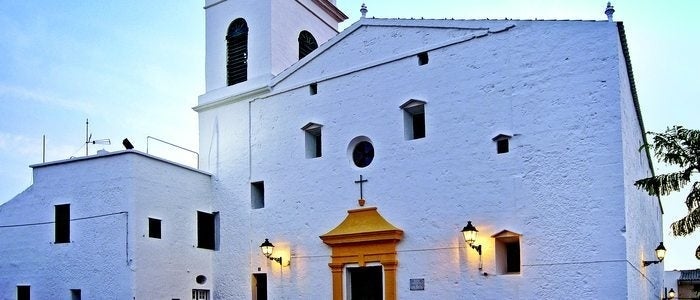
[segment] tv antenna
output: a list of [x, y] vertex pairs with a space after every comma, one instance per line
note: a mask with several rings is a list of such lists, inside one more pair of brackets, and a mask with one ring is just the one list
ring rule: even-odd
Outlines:
[[89, 119], [86, 119], [86, 138], [85, 142], [86, 146], [86, 156], [90, 155], [89, 154], [89, 144], [91, 144], [110, 145], [111, 143], [110, 139], [106, 139], [92, 140], [92, 134], [87, 132], [89, 132]]

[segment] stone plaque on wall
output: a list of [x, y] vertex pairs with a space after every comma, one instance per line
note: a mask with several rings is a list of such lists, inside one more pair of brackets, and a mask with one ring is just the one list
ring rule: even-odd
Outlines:
[[415, 291], [424, 290], [424, 278], [416, 278], [414, 279], [410, 279], [410, 289], [411, 291]]

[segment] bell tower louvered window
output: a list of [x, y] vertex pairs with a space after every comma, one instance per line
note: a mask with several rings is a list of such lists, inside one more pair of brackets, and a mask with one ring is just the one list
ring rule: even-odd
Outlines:
[[306, 56], [314, 50], [318, 48], [318, 45], [316, 40], [310, 32], [306, 31], [301, 31], [298, 38], [299, 46], [299, 60]]
[[238, 83], [246, 81], [247, 79], [248, 39], [248, 27], [246, 22], [243, 18], [238, 18], [231, 23], [228, 29], [226, 38], [227, 44], [227, 81], [229, 86]]

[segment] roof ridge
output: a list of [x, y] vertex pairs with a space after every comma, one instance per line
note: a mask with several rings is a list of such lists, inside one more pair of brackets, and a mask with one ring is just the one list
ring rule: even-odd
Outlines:
[[393, 20], [422, 21], [481, 21], [552, 21], [575, 22], [609, 22], [606, 20], [584, 19], [556, 19], [536, 18], [532, 19], [528, 18], [523, 19], [517, 18], [493, 18], [495, 19], [487, 18], [478, 19], [444, 18], [426, 18], [422, 17], [418, 18], [404, 18], [400, 17], [392, 18], [372, 17], [365, 19], [374, 20]]

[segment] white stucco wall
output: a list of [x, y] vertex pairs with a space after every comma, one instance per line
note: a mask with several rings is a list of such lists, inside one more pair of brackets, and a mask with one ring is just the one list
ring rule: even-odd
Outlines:
[[[205, 60], [206, 94], [200, 97], [199, 105], [230, 95], [242, 93], [267, 85], [272, 76], [278, 74], [298, 60], [298, 35], [304, 29], [313, 34], [319, 45], [337, 34], [338, 23], [311, 0], [279, 1], [223, 0], [225, 1], [206, 1], [205, 7], [206, 17], [206, 55]], [[227, 86], [226, 77], [226, 36], [229, 23], [238, 18], [244, 18], [249, 26], [248, 47], [248, 80], [232, 86]]]
[[270, 41], [272, 48], [272, 73], [276, 75], [299, 60], [298, 57], [298, 41], [299, 33], [304, 30], [310, 32], [314, 37], [319, 45], [337, 35], [338, 22], [332, 18], [311, 0], [301, 0], [297, 1], [273, 1], [272, 10], [272, 18], [271, 29], [272, 33]]
[[[191, 289], [198, 287], [193, 278], [200, 273], [211, 277], [210, 253], [202, 253], [191, 247], [196, 241], [196, 209], [208, 210], [209, 175], [181, 166], [169, 163], [135, 151], [123, 151], [110, 154], [43, 164], [34, 166], [34, 184], [25, 191], [0, 207], [0, 258], [0, 299], [14, 299], [17, 285], [30, 285], [32, 299], [64, 299], [70, 297], [70, 289], [80, 289], [83, 299], [122, 299], [187, 298], [191, 296]], [[54, 207], [58, 204], [70, 204], [70, 243], [54, 244]], [[163, 240], [148, 239], [148, 215], [163, 219]]]
[[674, 271], [665, 271], [663, 277], [664, 281], [663, 283], [662, 292], [667, 291], [663, 289], [665, 288], [669, 290], [672, 289], [677, 293], [677, 298], [679, 292], [678, 279], [679, 279], [681, 275], [681, 271], [677, 270], [672, 270]]
[[[361, 174], [370, 181], [364, 185], [368, 206], [377, 206], [387, 220], [405, 231], [404, 240], [399, 244], [398, 295], [400, 299], [513, 298], [627, 298], [631, 285], [638, 286], [643, 279], [629, 272], [630, 247], [637, 247], [642, 239], [631, 218], [626, 175], [644, 171], [645, 166], [627, 167], [627, 143], [640, 133], [636, 119], [628, 117], [631, 99], [621, 96], [619, 42], [616, 24], [602, 22], [495, 21], [453, 22], [443, 32], [426, 21], [384, 20], [361, 20], [371, 27], [353, 26], [354, 33], [331, 40], [320, 56], [282, 73], [285, 78], [274, 85], [270, 94], [200, 111], [202, 165], [216, 174], [214, 207], [231, 215], [222, 219], [222, 250], [215, 253], [216, 294], [223, 297], [249, 298], [251, 273], [267, 272], [269, 296], [276, 299], [327, 298], [331, 295], [329, 261], [330, 249], [317, 238], [337, 225], [356, 204], [359, 189], [353, 182]], [[505, 229], [520, 233], [522, 269], [520, 275], [498, 275], [495, 269], [494, 240], [489, 236]], [[403, 116], [399, 106], [411, 99], [426, 101], [426, 138], [408, 141], [404, 139]], [[376, 154], [373, 164], [362, 170], [353, 165], [348, 155], [348, 143], [358, 135], [372, 139]], [[323, 156], [311, 159], [305, 158], [304, 133], [300, 128], [311, 121], [323, 125]], [[484, 270], [479, 272], [477, 253], [464, 247], [459, 230], [471, 219], [482, 234]], [[277, 246], [280, 255], [292, 257], [291, 267], [282, 267], [261, 257], [258, 246], [266, 237]], [[250, 181], [265, 181], [265, 208], [250, 209]], [[510, 153], [497, 155], [492, 138], [500, 133], [513, 134]], [[410, 278], [425, 278], [426, 291], [408, 291]], [[477, 29], [486, 34], [488, 28], [499, 28], [480, 38], [459, 40]], [[429, 52], [430, 63], [418, 67], [416, 52]], [[311, 96], [305, 83], [318, 82], [318, 94]], [[365, 64], [342, 64], [357, 58]], [[650, 289], [644, 288], [639, 297], [648, 297]], [[645, 211], [654, 212], [653, 202]], [[453, 28], [462, 25], [464, 33]]]
[[[224, 1], [215, 1], [213, 6], [205, 6], [206, 37], [205, 80], [207, 92], [218, 89], [226, 89], [228, 93], [237, 93], [264, 85], [272, 76], [271, 70], [271, 45], [269, 41], [271, 34], [271, 14], [263, 12], [271, 12], [271, 1], [244, 0], [228, 0]], [[229, 24], [238, 18], [245, 18], [249, 29], [248, 38], [248, 81], [227, 87], [226, 70], [226, 37]]]
[[621, 124], [624, 168], [624, 175], [622, 182], [625, 193], [625, 208], [626, 224], [625, 229], [622, 233], [627, 241], [627, 259], [629, 263], [627, 267], [628, 285], [628, 299], [656, 299], [663, 294], [663, 278], [664, 266], [663, 262], [644, 267], [641, 261], [656, 261], [655, 248], [663, 241], [662, 226], [662, 211], [658, 198], [649, 196], [646, 192], [634, 186], [634, 182], [653, 175], [646, 152], [639, 147], [644, 143], [640, 126], [631, 91], [627, 68], [621, 43], [618, 52], [619, 61], [620, 85]]
[[[134, 224], [133, 241], [133, 276], [134, 296], [138, 299], [191, 299], [192, 289], [204, 289], [211, 290], [215, 279], [212, 264], [213, 250], [197, 248], [197, 211], [210, 213], [214, 212], [211, 203], [211, 179], [210, 175], [173, 164], [137, 155], [138, 161], [134, 161], [134, 168], [132, 185], [134, 194], [130, 209]], [[161, 220], [161, 239], [148, 238], [148, 217]], [[198, 275], [206, 275], [207, 281], [203, 284], [198, 284], [195, 280]]]

